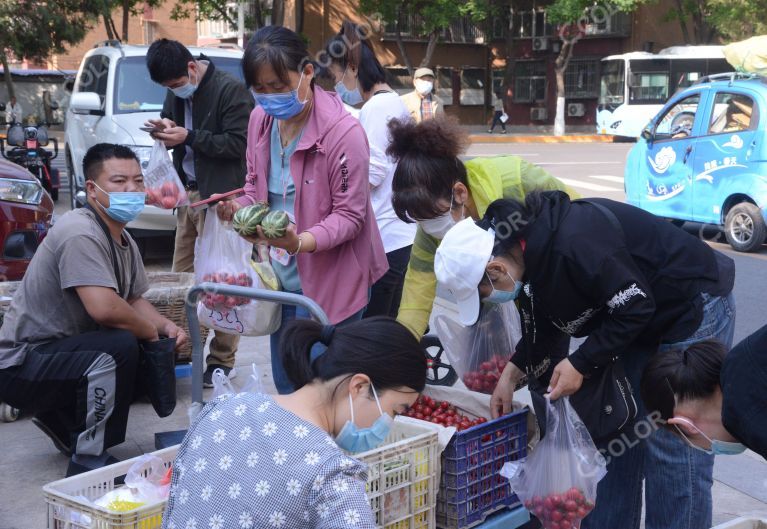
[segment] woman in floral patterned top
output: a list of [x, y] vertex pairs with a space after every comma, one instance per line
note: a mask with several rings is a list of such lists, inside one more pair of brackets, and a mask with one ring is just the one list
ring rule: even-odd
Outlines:
[[194, 421], [181, 446], [174, 465], [171, 493], [163, 519], [163, 529], [344, 528], [376, 528], [376, 524], [366, 496], [366, 465], [350, 457], [342, 450], [369, 449], [385, 435], [391, 418], [411, 406], [425, 385], [425, 354], [411, 332], [391, 318], [370, 318], [340, 327], [324, 326], [312, 321], [295, 321], [286, 331], [281, 354], [287, 373], [297, 390], [293, 394], [276, 396], [246, 393], [223, 396], [209, 403]]

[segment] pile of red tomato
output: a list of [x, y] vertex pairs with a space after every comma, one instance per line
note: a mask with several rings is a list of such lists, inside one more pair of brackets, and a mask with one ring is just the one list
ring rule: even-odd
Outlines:
[[[200, 300], [206, 308], [213, 310], [221, 310], [232, 309], [236, 307], [250, 303], [251, 299], [246, 297], [239, 297], [227, 296], [214, 291], [210, 291], [201, 295]], [[205, 274], [202, 279], [203, 282], [209, 282], [249, 287], [253, 285], [253, 279], [246, 273], [241, 273], [237, 275], [224, 272]]]
[[158, 187], [151, 187], [145, 186], [146, 198], [146, 204], [153, 205], [165, 209], [172, 209], [183, 203], [187, 200], [186, 192], [178, 187], [176, 183], [171, 181], [167, 181]]
[[594, 509], [594, 504], [588, 500], [580, 489], [573, 487], [562, 494], [551, 494], [545, 497], [537, 496], [525, 502], [525, 507], [541, 521], [544, 529], [572, 529], [580, 527], [580, 522]]
[[480, 363], [477, 371], [471, 371], [467, 372], [463, 375], [462, 379], [467, 388], [474, 391], [490, 394], [493, 392], [500, 378], [500, 375], [503, 371], [508, 363], [508, 359], [499, 355], [495, 355], [486, 361]]
[[456, 427], [459, 432], [487, 422], [487, 419], [481, 417], [473, 419], [459, 413], [456, 407], [447, 401], [437, 401], [428, 396], [421, 395], [413, 406], [405, 412], [406, 416], [448, 427], [448, 426]]

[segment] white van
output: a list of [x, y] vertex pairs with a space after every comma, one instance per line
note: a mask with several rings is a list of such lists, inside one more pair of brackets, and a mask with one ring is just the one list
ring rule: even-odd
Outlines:
[[[87, 150], [95, 144], [105, 142], [129, 146], [137, 155], [144, 168], [148, 162], [154, 140], [140, 128], [146, 120], [158, 118], [168, 90], [151, 80], [145, 61], [148, 46], [122, 45], [114, 40], [99, 44], [85, 55], [78, 71], [66, 117], [65, 150], [72, 209], [85, 205], [84, 180], [82, 161]], [[176, 219], [171, 211], [147, 205], [141, 215], [127, 226], [136, 237], [175, 231]], [[220, 69], [239, 79], [243, 79], [241, 68], [242, 51], [238, 49], [188, 47], [194, 57], [204, 54]]]

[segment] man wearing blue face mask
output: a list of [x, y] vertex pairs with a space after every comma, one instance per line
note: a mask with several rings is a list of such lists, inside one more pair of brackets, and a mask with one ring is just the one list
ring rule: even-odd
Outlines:
[[124, 441], [129, 409], [137, 379], [140, 341], [153, 342], [164, 336], [176, 339], [176, 347], [182, 346], [187, 340], [185, 332], [163, 316], [142, 296], [149, 286], [138, 249], [124, 227], [143, 210], [145, 197], [142, 173], [136, 155], [127, 147], [109, 144], [97, 144], [87, 151], [83, 161], [88, 203], [86, 207], [68, 212], [58, 220], [36, 252], [0, 329], [0, 400], [34, 415], [32, 422], [50, 437], [57, 449], [71, 458], [66, 475], [72, 475], [103, 466], [116, 460], [105, 450]]
[[[195, 59], [186, 47], [176, 41], [160, 38], [150, 46], [146, 58], [148, 70], [153, 81], [169, 89], [159, 120], [149, 120], [146, 124], [162, 130], [151, 134], [154, 139], [163, 141], [166, 147], [173, 150], [174, 165], [187, 191], [191, 203], [243, 187], [247, 170], [245, 160], [247, 128], [254, 101], [244, 84], [222, 70], [216, 69], [215, 65], [203, 55]], [[173, 265], [173, 272], [193, 272], [195, 242], [203, 233], [205, 214], [185, 206], [177, 209], [177, 223]], [[212, 387], [212, 372], [219, 367], [232, 379], [235, 375], [233, 369], [239, 336], [214, 332], [204, 380], [205, 387]]]
[[708, 341], [692, 345], [685, 349], [677, 349], [663, 355], [657, 355], [650, 360], [643, 375], [641, 386], [642, 397], [649, 409], [658, 410], [672, 432], [680, 436], [693, 448], [717, 455], [734, 455], [750, 449], [767, 459], [767, 400], [764, 391], [759, 391], [767, 377], [767, 325], [746, 338], [728, 352], [725, 346], [715, 341]]

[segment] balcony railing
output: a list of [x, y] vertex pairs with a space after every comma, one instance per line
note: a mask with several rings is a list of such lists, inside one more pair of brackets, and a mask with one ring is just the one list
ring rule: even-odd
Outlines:
[[[457, 43], [487, 44], [491, 39], [505, 38], [507, 24], [495, 20], [487, 23], [476, 23], [469, 17], [462, 17], [454, 21], [440, 32], [440, 38], [441, 42]], [[425, 25], [422, 16], [411, 14], [402, 17], [401, 24], [401, 35], [406, 40], [427, 40], [428, 36], [424, 29]], [[384, 38], [396, 38], [396, 27], [394, 22], [387, 22], [384, 31]]]

